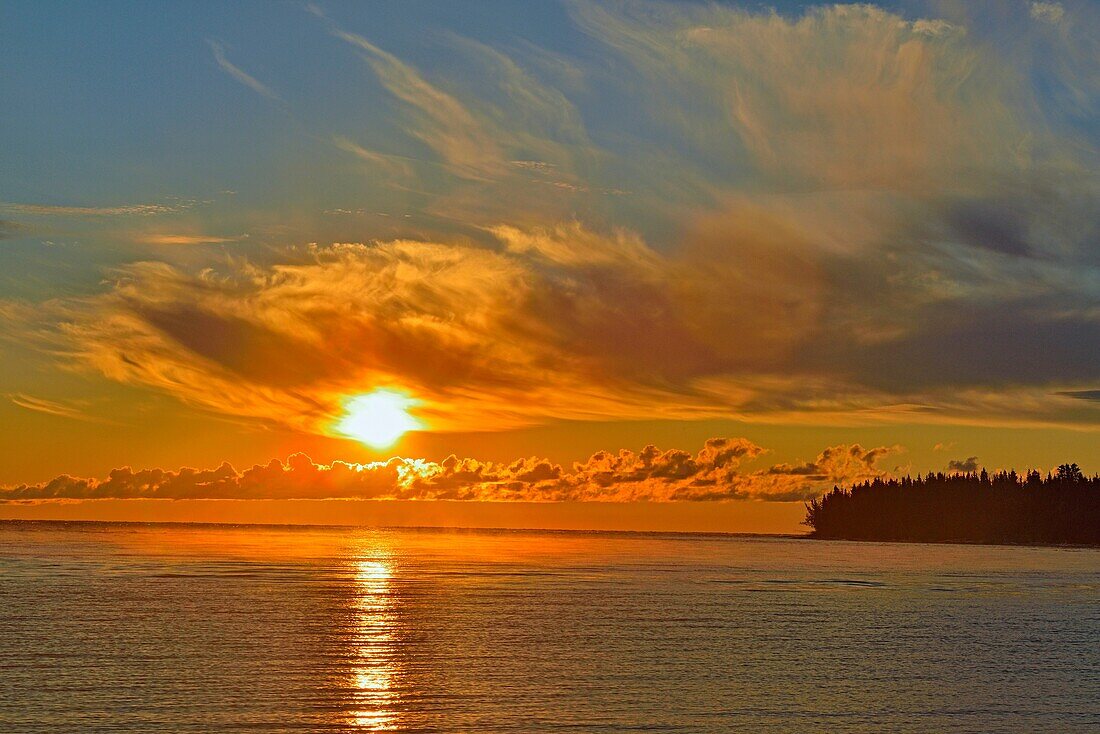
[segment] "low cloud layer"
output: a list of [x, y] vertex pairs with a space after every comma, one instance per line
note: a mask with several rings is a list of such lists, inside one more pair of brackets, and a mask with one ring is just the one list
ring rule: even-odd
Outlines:
[[599, 452], [567, 468], [538, 457], [522, 458], [508, 464], [450, 457], [438, 463], [415, 459], [394, 458], [384, 462], [316, 464], [305, 454], [294, 454], [285, 463], [277, 460], [239, 472], [227, 463], [211, 471], [186, 468], [178, 470], [116, 468], [103, 480], [59, 476], [44, 484], [0, 488], [0, 501], [86, 500], [93, 499], [397, 499], [543, 502], [552, 501], [648, 502], [745, 500], [794, 501], [815, 496], [830, 488], [886, 474], [876, 463], [894, 449], [884, 447], [865, 449], [859, 445], [827, 447], [814, 461], [798, 464], [778, 464], [766, 469], [743, 471], [741, 465], [764, 454], [764, 449], [746, 439], [711, 438], [697, 453], [648, 446], [640, 451]]

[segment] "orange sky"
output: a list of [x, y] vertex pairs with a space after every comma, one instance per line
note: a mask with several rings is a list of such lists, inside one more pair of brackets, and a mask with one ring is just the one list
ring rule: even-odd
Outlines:
[[354, 525], [374, 527], [418, 526], [485, 528], [534, 528], [584, 530], [622, 530], [688, 532], [733, 532], [781, 534], [805, 533], [803, 503], [779, 502], [665, 503], [657, 507], [641, 503], [542, 503], [371, 501], [218, 500], [200, 501], [130, 500], [100, 500], [86, 502], [7, 505], [0, 507], [0, 519], [94, 520], [103, 521]]

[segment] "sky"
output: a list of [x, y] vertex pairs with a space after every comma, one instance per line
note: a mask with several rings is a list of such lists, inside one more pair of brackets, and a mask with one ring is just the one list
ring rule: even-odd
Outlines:
[[1100, 10], [1089, 2], [909, 2], [851, 5], [664, 2], [6, 3], [0, 12], [0, 419], [0, 516], [191, 517], [276, 518], [490, 524], [796, 531], [803, 500], [833, 486], [885, 475], [1007, 467], [1048, 469], [1066, 460], [1100, 472]]

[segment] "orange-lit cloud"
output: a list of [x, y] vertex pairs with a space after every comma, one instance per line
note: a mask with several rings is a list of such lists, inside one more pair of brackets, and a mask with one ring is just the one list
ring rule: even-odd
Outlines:
[[294, 454], [284, 463], [277, 460], [239, 472], [226, 463], [214, 470], [182, 469], [178, 471], [115, 469], [103, 480], [74, 478], [65, 474], [41, 485], [24, 485], [0, 490], [0, 502], [66, 499], [402, 499], [541, 502], [545, 501], [656, 502], [679, 501], [713, 501], [746, 499], [788, 501], [810, 498], [832, 487], [884, 475], [875, 463], [894, 449], [883, 447], [868, 450], [858, 445], [828, 447], [813, 461], [798, 465], [781, 464], [752, 472], [741, 471], [741, 463], [759, 457], [765, 450], [746, 439], [712, 438], [696, 454], [647, 446], [641, 451], [599, 452], [569, 468], [538, 458], [522, 458], [508, 464], [450, 457], [441, 462], [398, 458], [363, 465], [336, 461], [329, 465], [316, 464], [303, 454]]
[[87, 405], [68, 401], [64, 402], [51, 400], [21, 393], [8, 394], [9, 400], [14, 404], [24, 409], [55, 416], [79, 420], [97, 420], [86, 413]]
[[[798, 236], [756, 215], [726, 229], [742, 233], [742, 254], [755, 253], [748, 261], [728, 262], [718, 241], [700, 235], [691, 248], [673, 256], [659, 254], [628, 231], [601, 237], [576, 223], [550, 228], [493, 227], [497, 247], [399, 241], [314, 247], [298, 254], [292, 262], [266, 267], [239, 260], [194, 274], [165, 263], [141, 262], [118, 271], [110, 292], [80, 301], [58, 302], [43, 310], [8, 306], [16, 321], [29, 319], [22, 338], [43, 339], [75, 367], [95, 370], [114, 380], [158, 388], [187, 402], [227, 414], [270, 420], [314, 432], [329, 433], [347, 397], [389, 385], [407, 391], [420, 402], [418, 418], [433, 430], [496, 430], [560, 419], [739, 417], [784, 420], [858, 415], [867, 420], [1089, 420], [1094, 404], [1044, 386], [988, 389], [931, 384], [880, 386], [860, 380], [861, 364], [847, 361], [884, 345], [854, 329], [813, 352], [806, 351], [838, 315], [826, 298], [823, 270], [797, 247]], [[52, 330], [42, 318], [60, 321]]]

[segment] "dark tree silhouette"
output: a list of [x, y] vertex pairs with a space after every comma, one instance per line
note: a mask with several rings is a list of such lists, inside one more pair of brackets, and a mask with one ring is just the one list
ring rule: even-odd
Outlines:
[[941, 473], [890, 480], [877, 479], [844, 489], [837, 487], [806, 504], [806, 524], [812, 529], [812, 537], [830, 539], [877, 540], [928, 542], [947, 541], [993, 543], [1100, 545], [1100, 476], [1086, 477], [1076, 463], [1060, 465], [1055, 475], [1030, 471], [1022, 477], [1013, 471], [948, 474]]

